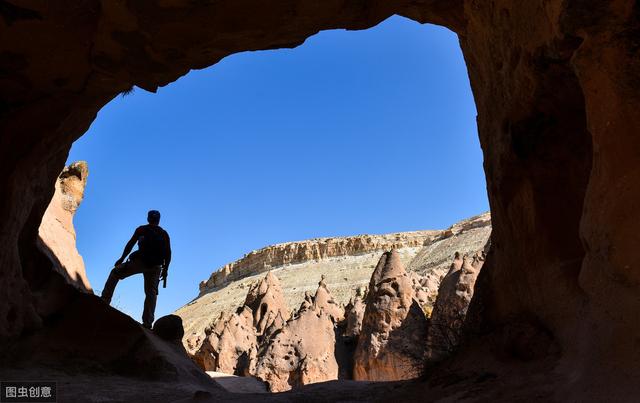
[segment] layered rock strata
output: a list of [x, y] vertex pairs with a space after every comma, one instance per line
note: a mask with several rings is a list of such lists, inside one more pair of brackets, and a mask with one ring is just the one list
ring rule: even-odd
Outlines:
[[67, 282], [84, 292], [93, 292], [86, 273], [83, 259], [76, 247], [76, 235], [73, 223], [73, 218], [83, 199], [89, 171], [86, 161], [75, 162], [64, 168], [56, 181], [54, 194], [44, 214], [39, 229], [38, 247], [49, 259], [53, 265], [54, 270], [61, 274]]
[[335, 238], [322, 238], [272, 245], [249, 253], [239, 260], [224, 266], [214, 272], [209, 279], [200, 283], [200, 294], [202, 294], [225, 285], [235, 280], [267, 271], [282, 266], [311, 261], [318, 261], [334, 257], [350, 256], [366, 254], [371, 252], [387, 250], [394, 248], [411, 248], [420, 247], [441, 235], [441, 231], [418, 231], [381, 235], [363, 235], [351, 237]]

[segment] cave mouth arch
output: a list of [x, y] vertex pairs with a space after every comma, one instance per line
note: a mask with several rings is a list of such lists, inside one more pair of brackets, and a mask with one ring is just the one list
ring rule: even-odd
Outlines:
[[[478, 328], [491, 333], [527, 317], [547, 329], [562, 347], [562, 365], [558, 366], [557, 400], [589, 400], [602, 395], [613, 401], [640, 395], [638, 383], [640, 351], [628, 334], [640, 334], [640, 323], [627, 319], [640, 311], [638, 272], [627, 259], [637, 253], [639, 212], [637, 184], [640, 180], [638, 146], [637, 47], [637, 1], [625, 0], [586, 6], [584, 2], [556, 0], [531, 2], [456, 0], [345, 2], [336, 1], [202, 2], [168, 0], [154, 3], [86, 1], [69, 11], [63, 4], [5, 2], [0, 12], [3, 36], [0, 159], [2, 198], [0, 202], [0, 338], [10, 341], [35, 329], [50, 330], [43, 318], [54, 311], [78, 314], [84, 308], [87, 321], [66, 321], [67, 330], [90, 323], [110, 335], [106, 319], [119, 321], [92, 300], [59, 290], [49, 289], [57, 305], [43, 311], [44, 292], [25, 280], [22, 269], [39, 260], [29, 251], [29, 237], [35, 244], [37, 217], [41, 217], [53, 192], [53, 184], [63, 165], [72, 142], [87, 130], [99, 109], [120, 93], [136, 85], [152, 92], [193, 70], [213, 65], [227, 55], [243, 51], [297, 46], [316, 32], [332, 28], [366, 29], [395, 14], [448, 27], [459, 35], [478, 111], [478, 125], [494, 227], [490, 269], [482, 281]], [[78, 339], [75, 354], [95, 354]], [[121, 352], [132, 345], [111, 347]]]
[[[184, 292], [197, 292], [197, 283], [208, 278], [212, 271], [256, 249], [277, 243], [328, 236], [350, 236], [363, 233], [386, 233], [445, 227], [488, 210], [480, 146], [477, 139], [474, 104], [457, 36], [446, 28], [420, 24], [402, 17], [391, 17], [375, 27], [362, 31], [324, 30], [295, 49], [252, 52], [231, 56], [208, 69], [194, 72], [152, 95], [140, 89], [112, 100], [99, 115], [86, 135], [75, 142], [67, 161], [88, 160], [90, 173], [87, 195], [76, 217], [79, 248], [85, 260], [93, 288], [99, 292], [110, 271], [110, 265], [148, 208], [159, 208], [174, 243], [173, 268], [189, 267], [185, 280], [174, 277], [170, 283]], [[120, 304], [131, 317], [139, 318], [141, 279], [132, 278], [118, 285]], [[170, 313], [187, 301], [159, 297], [159, 315]], [[381, 185], [400, 197], [379, 193]], [[121, 228], [111, 228], [118, 221]]]

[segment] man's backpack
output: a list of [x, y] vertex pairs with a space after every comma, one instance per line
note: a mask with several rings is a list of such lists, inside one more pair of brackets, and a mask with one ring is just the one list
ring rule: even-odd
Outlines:
[[154, 266], [163, 264], [168, 252], [165, 232], [160, 226], [145, 226], [143, 233], [138, 239], [139, 249], [139, 256], [146, 264]]

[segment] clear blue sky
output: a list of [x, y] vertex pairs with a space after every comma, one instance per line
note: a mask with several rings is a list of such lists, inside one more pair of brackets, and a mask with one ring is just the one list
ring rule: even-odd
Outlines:
[[[148, 209], [161, 210], [161, 224], [171, 235], [174, 255], [167, 289], [160, 290], [156, 317], [170, 313], [197, 296], [198, 283], [218, 268], [250, 251], [274, 243], [321, 237], [443, 228], [456, 221], [488, 210], [482, 156], [477, 136], [475, 108], [465, 66], [456, 35], [443, 28], [394, 17], [367, 31], [323, 31], [298, 48], [236, 54], [205, 70], [195, 71], [153, 94], [139, 89], [127, 97], [119, 97], [103, 108], [88, 132], [74, 144], [68, 161], [88, 160], [90, 172], [84, 201], [75, 218], [79, 250], [84, 258], [88, 275], [94, 289], [100, 291], [109, 272], [136, 226], [145, 224]], [[142, 275], [120, 281], [113, 302], [123, 311], [140, 321], [143, 299]]]

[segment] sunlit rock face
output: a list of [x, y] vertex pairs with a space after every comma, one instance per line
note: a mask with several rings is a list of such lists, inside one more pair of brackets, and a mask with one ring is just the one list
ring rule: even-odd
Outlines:
[[204, 341], [193, 357], [195, 362], [204, 370], [220, 372], [228, 374], [243, 375], [248, 374], [252, 371], [258, 346], [256, 331], [253, 322], [253, 311], [246, 305], [242, 309], [226, 318], [222, 315], [213, 327], [207, 331]]
[[[463, 254], [474, 253], [485, 245], [491, 233], [491, 221], [489, 212], [456, 222], [445, 229], [404, 232], [381, 235], [363, 235], [329, 238], [322, 238], [272, 245], [248, 253], [242, 258], [224, 266], [200, 284], [200, 291], [205, 293], [177, 310], [176, 314], [182, 317], [186, 332], [183, 342], [189, 352], [194, 353], [204, 339], [204, 331], [221, 313], [234, 311], [244, 303], [251, 307], [257, 319], [256, 328], [260, 334], [269, 327], [268, 323], [275, 319], [280, 309], [283, 319], [287, 319], [287, 312], [297, 310], [301, 303], [311, 305], [314, 298], [313, 292], [319, 280], [331, 291], [331, 297], [337, 305], [346, 305], [357, 292], [366, 288], [382, 253], [393, 248], [405, 266], [411, 279], [416, 299], [426, 314], [432, 311], [440, 282], [448, 270], [454, 253], [459, 252]], [[294, 256], [287, 251], [334, 251], [323, 255], [302, 253], [297, 255], [296, 262], [283, 264], [283, 256]], [[211, 289], [202, 288], [212, 279], [226, 278], [222, 284]], [[268, 268], [276, 281], [265, 278], [262, 268]], [[324, 287], [316, 290], [321, 293], [318, 297], [323, 299]], [[234, 268], [231, 272], [224, 274], [225, 268]], [[337, 250], [341, 255], [333, 254]]]
[[290, 321], [283, 325], [281, 329], [266, 341], [259, 354], [255, 373], [256, 377], [266, 382], [271, 392], [280, 392], [314, 383], [338, 379], [339, 367], [336, 358], [335, 348], [336, 342], [334, 329], [337, 322], [343, 318], [344, 310], [334, 302], [325, 284], [321, 282], [310, 304], [303, 304], [299, 310]]
[[[338, 365], [335, 355], [336, 344], [335, 327], [344, 318], [344, 309], [336, 304], [325, 284], [321, 281], [314, 296], [305, 301], [289, 321], [283, 318], [283, 311], [288, 318], [288, 312], [283, 309], [273, 309], [276, 305], [264, 301], [282, 300], [278, 277], [269, 272], [262, 280], [256, 282], [249, 290], [244, 304], [231, 314], [222, 314], [206, 329], [204, 338], [191, 358], [204, 370], [220, 373], [255, 377], [265, 382], [271, 392], [280, 392], [312, 383], [338, 379]], [[263, 311], [261, 316], [256, 316], [252, 306]], [[267, 323], [265, 330], [257, 330]], [[273, 318], [267, 322], [263, 318]]]
[[[640, 26], [637, 1], [497, 0], [443, 0], [354, 2], [298, 0], [197, 2], [180, 0], [156, 2], [110, 2], [86, 1], [74, 5], [72, 13], [65, 2], [5, 2], [0, 13], [1, 59], [0, 170], [0, 339], [9, 340], [42, 327], [54, 312], [37, 306], [42, 293], [62, 293], [58, 288], [45, 289], [52, 270], [36, 247], [38, 229], [72, 142], [86, 131], [100, 109], [116, 95], [136, 85], [152, 92], [194, 69], [210, 66], [228, 55], [242, 51], [296, 46], [320, 30], [340, 28], [365, 29], [394, 14], [444, 26], [458, 33], [477, 107], [477, 120], [493, 222], [492, 251], [478, 280], [471, 307], [480, 305], [477, 331], [490, 333], [515, 321], [525, 321], [546, 331], [560, 345], [562, 353], [554, 374], [571, 379], [557, 387], [558, 400], [623, 400], [640, 395], [640, 350], [633, 335], [640, 333], [640, 322], [635, 319], [640, 311], [640, 272], [634, 264], [640, 238], [636, 225], [640, 220], [640, 153], [640, 110], [637, 35]], [[107, 306], [96, 305], [90, 316], [107, 318]], [[53, 311], [79, 303], [72, 298]]]
[[55, 182], [55, 193], [44, 215], [39, 228], [39, 234], [38, 247], [52, 262], [54, 270], [63, 275], [67, 282], [84, 292], [93, 292], [85, 271], [84, 262], [76, 247], [76, 235], [73, 223], [73, 218], [82, 201], [89, 171], [86, 161], [79, 161], [66, 166]]
[[423, 312], [414, 298], [415, 294], [411, 281], [396, 252], [392, 251], [383, 254], [372, 276], [366, 301], [366, 306], [354, 358], [353, 376], [355, 380], [390, 381], [416, 378], [422, 374], [425, 361], [425, 344], [427, 321]]
[[361, 235], [346, 237], [323, 238], [272, 245], [250, 252], [237, 261], [227, 264], [214, 272], [206, 281], [202, 281], [199, 286], [201, 295], [225, 286], [234, 281], [287, 265], [299, 264], [314, 261], [324, 261], [335, 258], [363, 255], [368, 253], [388, 250], [394, 248], [419, 248], [435, 239], [441, 235], [441, 231], [428, 230], [378, 235]]
[[253, 323], [258, 334], [262, 334], [277, 321], [280, 322], [289, 318], [289, 312], [285, 303], [282, 288], [278, 279], [273, 273], [269, 272], [265, 277], [250, 288], [247, 294], [244, 305], [252, 310], [253, 319]]

